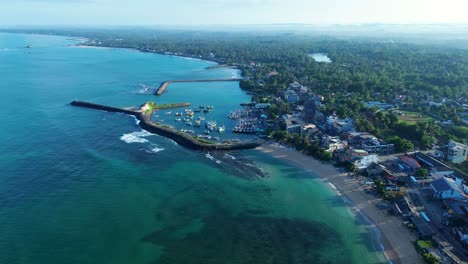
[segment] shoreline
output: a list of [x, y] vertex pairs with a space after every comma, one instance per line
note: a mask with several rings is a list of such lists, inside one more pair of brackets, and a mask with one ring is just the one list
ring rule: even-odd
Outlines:
[[280, 159], [296, 167], [306, 170], [322, 181], [329, 188], [337, 194], [349, 208], [354, 215], [360, 220], [362, 219], [366, 226], [372, 234], [374, 242], [378, 242], [381, 248], [376, 250], [382, 251], [389, 263], [395, 264], [406, 263], [424, 263], [423, 259], [417, 252], [412, 242], [417, 238], [403, 226], [403, 221], [401, 218], [391, 215], [377, 208], [376, 205], [381, 199], [365, 193], [362, 186], [357, 179], [346, 176], [346, 173], [340, 173], [330, 164], [326, 164], [305, 155], [297, 151], [288, 149], [275, 144], [265, 144], [255, 149], [276, 158]]

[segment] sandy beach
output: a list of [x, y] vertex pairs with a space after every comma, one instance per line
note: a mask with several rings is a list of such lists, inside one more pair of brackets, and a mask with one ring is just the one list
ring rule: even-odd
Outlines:
[[362, 215], [369, 220], [369, 228], [378, 233], [379, 240], [389, 261], [394, 264], [403, 263], [412, 263], [410, 264], [424, 263], [423, 259], [416, 251], [412, 243], [416, 238], [403, 224], [403, 219], [389, 214], [384, 210], [377, 209], [376, 204], [382, 200], [375, 196], [368, 194], [363, 190], [363, 186], [357, 178], [348, 176], [346, 173], [340, 173], [332, 165], [323, 163], [317, 160], [307, 156], [297, 151], [287, 149], [276, 144], [265, 144], [256, 149], [268, 154], [311, 172], [325, 182], [340, 195], [345, 197], [345, 201], [349, 202], [351, 209], [354, 213]]

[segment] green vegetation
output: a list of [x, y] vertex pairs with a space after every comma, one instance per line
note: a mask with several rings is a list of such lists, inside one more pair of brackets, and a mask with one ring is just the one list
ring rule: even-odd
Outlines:
[[146, 104], [148, 108], [145, 112], [147, 114], [149, 114], [153, 112], [154, 110], [171, 108], [175, 108], [179, 107], [190, 106], [190, 103], [181, 103], [163, 104], [157, 104], [154, 102], [147, 102]]
[[419, 240], [418, 239], [417, 244], [421, 249], [425, 249], [430, 248], [434, 246], [432, 240]]
[[[90, 39], [89, 45], [128, 48], [133, 48], [141, 51], [201, 58], [238, 66], [245, 78], [239, 85], [244, 89], [252, 93], [254, 101], [271, 103], [270, 114], [273, 119], [292, 110], [291, 106], [277, 99], [290, 83], [297, 81], [309, 88], [311, 92], [323, 95], [325, 99], [320, 110], [324, 115], [335, 113], [340, 117], [354, 117], [356, 128], [360, 131], [369, 132], [381, 138], [396, 143], [398, 151], [407, 151], [415, 148], [428, 149], [434, 144], [445, 143], [451, 139], [467, 143], [467, 129], [460, 118], [464, 110], [462, 105], [468, 103], [468, 50], [429, 44], [410, 44], [399, 41], [390, 42], [386, 39], [318, 37], [310, 34], [295, 32], [223, 32], [143, 29], [139, 30], [110, 30], [88, 29], [84, 31], [76, 30], [34, 31], [40, 33], [83, 36]], [[381, 101], [395, 105], [405, 116], [367, 108], [363, 104], [367, 101]], [[327, 53], [333, 63], [320, 63], [310, 58], [309, 54], [314, 52]], [[329, 156], [314, 148], [314, 142], [311, 146], [301, 147], [305, 152], [325, 158]], [[434, 120], [441, 122], [449, 120], [456, 126], [442, 126]], [[267, 74], [274, 71], [278, 73], [272, 77]]]
[[417, 112], [405, 111], [400, 111], [400, 120], [411, 124], [415, 124], [418, 122], [425, 122], [432, 121], [433, 119], [433, 118], [425, 116]]
[[429, 252], [424, 252], [423, 254], [423, 258], [427, 263], [432, 264], [438, 264], [440, 263], [437, 257], [436, 257], [432, 254]]
[[332, 160], [333, 156], [331, 152], [326, 151], [318, 145], [318, 139], [311, 141], [307, 140], [305, 136], [297, 134], [294, 135], [290, 134], [283, 130], [279, 131], [275, 131], [271, 133], [271, 137], [276, 141], [293, 147], [297, 150], [305, 154], [313, 157], [323, 161], [328, 161]]
[[417, 240], [414, 244], [417, 250], [423, 257], [423, 258], [427, 263], [432, 264], [436, 264], [440, 263], [437, 257], [430, 253], [428, 250], [429, 249], [435, 246], [432, 240]]
[[426, 178], [429, 174], [429, 173], [428, 169], [424, 168], [421, 168], [417, 170], [415, 174], [416, 177], [422, 178]]

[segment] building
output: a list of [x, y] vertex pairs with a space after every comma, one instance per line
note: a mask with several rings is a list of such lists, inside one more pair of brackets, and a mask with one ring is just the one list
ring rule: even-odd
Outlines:
[[285, 121], [286, 125], [286, 130], [290, 133], [300, 133], [302, 132], [302, 128], [304, 124], [304, 122], [301, 117], [300, 117], [296, 115], [292, 115], [286, 114], [288, 115], [283, 115], [283, 120]]
[[423, 219], [420, 217], [413, 217], [412, 216], [411, 221], [413, 224], [417, 235], [419, 239], [426, 240], [431, 240], [434, 235], [436, 234], [432, 227]]
[[339, 119], [335, 120], [334, 124], [334, 128], [337, 133], [341, 133], [349, 131], [352, 131], [354, 128], [354, 120], [351, 118], [347, 118], [343, 119]]
[[333, 152], [337, 150], [341, 150], [345, 148], [346, 147], [346, 143], [343, 141], [341, 141], [339, 137], [335, 136], [324, 135], [322, 138], [321, 143], [321, 145], [326, 151]]
[[399, 158], [401, 162], [400, 165], [404, 167], [405, 169], [415, 171], [421, 168], [422, 167], [417, 160], [414, 159], [408, 156], [400, 156]]
[[290, 103], [297, 103], [300, 99], [300, 97], [294, 90], [288, 89], [283, 94], [285, 100]]
[[430, 184], [434, 197], [442, 200], [449, 199], [453, 199], [468, 200], [468, 187], [458, 178], [454, 179], [450, 178], [442, 177], [431, 182]]
[[360, 149], [348, 148], [335, 154], [337, 155], [336, 156], [340, 162], [350, 162], [354, 164], [358, 169], [364, 169], [371, 165], [373, 163], [378, 163], [379, 160], [376, 154], [370, 154], [364, 150]]
[[366, 107], [370, 108], [374, 108], [375, 107], [381, 109], [379, 110], [384, 110], [395, 107], [394, 106], [394, 105], [389, 104], [380, 102], [381, 101], [370, 101], [365, 103]]
[[269, 103], [257, 103], [256, 105], [255, 103], [255, 108], [258, 109], [265, 109], [271, 106], [271, 104]]
[[448, 176], [453, 175], [454, 171], [452, 168], [434, 158], [420, 152], [418, 152], [414, 154], [414, 158], [429, 168], [430, 168], [430, 172], [433, 177], [438, 178], [444, 176]]
[[461, 143], [456, 142], [452, 140], [451, 140], [448, 145], [447, 156], [447, 160], [452, 162], [455, 163], [460, 163], [464, 162], [467, 158], [468, 150], [468, 146]]
[[294, 90], [298, 91], [302, 86], [300, 83], [296, 82], [292, 83], [291, 83], [288, 88], [290, 89], [294, 89]]
[[336, 115], [331, 115], [326, 117], [326, 123], [329, 130], [332, 130], [338, 133], [341, 133], [350, 131], [354, 130], [354, 122], [352, 118], [339, 119]]
[[307, 124], [302, 127], [303, 130], [302, 131], [303, 134], [309, 137], [311, 137], [317, 134], [319, 131], [316, 126], [317, 125], [311, 124]]

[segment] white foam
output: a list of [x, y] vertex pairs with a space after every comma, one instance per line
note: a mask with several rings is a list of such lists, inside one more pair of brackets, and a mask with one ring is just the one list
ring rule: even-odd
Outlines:
[[152, 154], [153, 153], [157, 153], [162, 151], [166, 149], [162, 148], [155, 147], [151, 149]]
[[135, 121], [136, 125], [139, 125], [140, 121], [141, 120], [137, 119], [134, 115], [133, 117]]
[[143, 137], [146, 137], [154, 135], [146, 131], [142, 130], [142, 131], [125, 134], [120, 137], [121, 140], [127, 143], [146, 143], [149, 141]]

